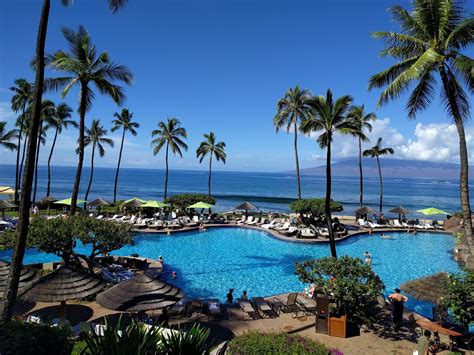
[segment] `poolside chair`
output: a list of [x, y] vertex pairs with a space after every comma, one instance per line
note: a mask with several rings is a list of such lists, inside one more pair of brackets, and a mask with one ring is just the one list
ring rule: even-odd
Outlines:
[[367, 222], [364, 219], [360, 218], [362, 219], [358, 219], [357, 223], [359, 226], [366, 227], [368, 226]]
[[252, 216], [253, 220], [247, 222], [248, 225], [256, 225], [258, 222], [258, 218], [253, 218]]
[[319, 236], [328, 237], [329, 237], [329, 232], [328, 228], [316, 228], [316, 231]]
[[293, 227], [289, 227], [288, 230], [282, 232], [286, 236], [290, 236], [294, 234], [299, 230], [297, 229], [299, 228], [291, 226]]
[[270, 223], [266, 224], [262, 224], [261, 226], [266, 229], [273, 229], [276, 225], [276, 221], [274, 220], [273, 219]]
[[275, 228], [276, 230], [280, 232], [288, 230], [290, 227], [290, 222], [286, 222], [280, 227]]
[[302, 307], [299, 305], [297, 301], [298, 293], [289, 293], [286, 301], [280, 299], [280, 298], [276, 297], [272, 300], [274, 304], [278, 304], [281, 310], [286, 313], [291, 313], [293, 319], [297, 317], [299, 312], [303, 311]]
[[316, 302], [312, 299], [314, 298], [306, 298], [308, 297], [298, 298], [298, 296], [296, 301], [298, 304], [302, 309], [305, 315], [316, 315], [317, 311], [317, 307]]
[[198, 314], [203, 314], [204, 312], [205, 307], [205, 303], [203, 299], [193, 299], [195, 300], [191, 300], [189, 308], [187, 314], [188, 318], [191, 318], [193, 315]]
[[403, 227], [399, 220], [397, 219], [396, 218], [393, 222], [393, 227], [398, 228], [403, 228]]
[[104, 219], [104, 216], [103, 215], [99, 215], [95, 218], [99, 220]]
[[369, 227], [372, 228], [372, 229], [386, 227], [383, 225], [379, 224], [375, 222], [367, 222]]
[[248, 216], [245, 222], [243, 223], [248, 224], [252, 224], [254, 220], [254, 217], [252, 216]]
[[[248, 320], [253, 319], [258, 319], [258, 313], [254, 308], [252, 304], [248, 300], [238, 299], [237, 300], [238, 304], [242, 311], [248, 315]], [[244, 320], [244, 317], [242, 317], [242, 320]]]
[[190, 305], [190, 299], [186, 297], [184, 297], [174, 305], [168, 310], [168, 313], [170, 317], [175, 316], [179, 316], [181, 317], [188, 314]]
[[254, 308], [259, 314], [261, 318], [267, 317], [270, 318], [276, 315], [276, 313], [269, 303], [262, 297], [252, 297], [250, 301]]
[[219, 318], [223, 316], [221, 305], [218, 299], [207, 299], [205, 303], [205, 312], [209, 321], [209, 317], [212, 316]]
[[167, 227], [170, 228], [174, 229], [178, 229], [182, 227], [180, 222], [178, 222], [180, 221], [176, 219], [174, 220], [173, 220], [169, 223], [168, 223]]

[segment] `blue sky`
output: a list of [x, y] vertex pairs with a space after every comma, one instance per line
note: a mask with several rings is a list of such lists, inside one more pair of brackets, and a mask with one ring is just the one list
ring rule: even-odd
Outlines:
[[[228, 165], [216, 164], [215, 169], [246, 171], [277, 171], [294, 169], [293, 139], [284, 132], [276, 134], [272, 124], [276, 103], [289, 87], [297, 84], [320, 95], [330, 87], [336, 95], [351, 94], [357, 104], [365, 104], [368, 109], [374, 110], [379, 91], [367, 93], [367, 82], [370, 75], [387, 67], [392, 61], [377, 56], [382, 44], [371, 38], [370, 33], [377, 30], [398, 30], [386, 10], [395, 3], [408, 7], [408, 1], [360, 0], [311, 1], [291, 0], [232, 0], [226, 1], [130, 0], [128, 5], [115, 15], [108, 10], [105, 0], [77, 0], [73, 7], [62, 8], [59, 0], [53, 0], [47, 39], [47, 52], [66, 48], [60, 30], [62, 26], [74, 28], [81, 24], [87, 28], [99, 51], [107, 51], [115, 62], [129, 66], [135, 77], [134, 84], [126, 90], [127, 98], [124, 106], [130, 109], [141, 126], [137, 137], [127, 137], [123, 166], [163, 168], [163, 154], [153, 157], [150, 145], [150, 133], [160, 121], [171, 115], [179, 118], [188, 131], [190, 148], [182, 160], [172, 156], [170, 166], [176, 169], [207, 169], [197, 163], [195, 151], [204, 133], [214, 130], [217, 138], [227, 143]], [[437, 98], [428, 110], [420, 114], [416, 121], [409, 121], [404, 110], [406, 98], [402, 98], [376, 111], [380, 120], [374, 129], [373, 140], [380, 136], [397, 150], [396, 157], [427, 160], [456, 161], [457, 137]], [[3, 1], [0, 7], [0, 119], [13, 122], [14, 116], [9, 109], [10, 93], [8, 89], [16, 78], [35, 79], [28, 64], [33, 56], [41, 2], [30, 0]], [[74, 165], [77, 158], [73, 152], [78, 130], [69, 129], [61, 138], [53, 163], [59, 165]], [[98, 117], [108, 129], [113, 113], [121, 110], [110, 99], [97, 94], [93, 109], [88, 113], [87, 122]], [[319, 166], [324, 155], [312, 139], [301, 136], [299, 146], [301, 167]], [[335, 159], [354, 155], [356, 151], [355, 141], [345, 136], [335, 140]], [[119, 149], [113, 149], [96, 162], [98, 166], [115, 166]], [[77, 91], [71, 91], [64, 101], [77, 110]], [[474, 131], [470, 123], [467, 128], [470, 152], [474, 144]], [[1, 151], [0, 162], [13, 162], [14, 154]], [[47, 94], [54, 101], [63, 101], [58, 94]], [[39, 161], [45, 162], [47, 145]], [[48, 71], [50, 77], [58, 74]]]

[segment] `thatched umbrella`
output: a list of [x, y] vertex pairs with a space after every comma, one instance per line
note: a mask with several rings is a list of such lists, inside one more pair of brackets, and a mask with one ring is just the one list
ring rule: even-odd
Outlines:
[[5, 200], [0, 200], [0, 209], [2, 213], [2, 217], [3, 221], [5, 218], [5, 210], [8, 209], [12, 208], [17, 207], [16, 205], [9, 202]]
[[245, 215], [247, 219], [248, 214], [248, 210], [254, 209], [258, 209], [254, 205], [248, 202], [243, 202], [234, 208], [234, 209], [241, 210], [245, 210]]
[[92, 295], [102, 290], [106, 285], [101, 279], [84, 271], [76, 270], [64, 266], [42, 277], [27, 290], [22, 297], [26, 300], [42, 302], [61, 302], [61, 309], [60, 318], [64, 321], [66, 310], [66, 301], [76, 299], [84, 298]]
[[405, 283], [400, 286], [401, 290], [406, 293], [419, 300], [424, 300], [429, 301], [435, 303], [439, 302], [440, 298], [444, 297], [446, 294], [446, 288], [448, 281], [448, 273], [442, 272], [428, 276], [409, 281]]
[[[38, 269], [27, 267], [22, 267], [20, 273], [20, 277], [18, 289], [18, 294], [20, 294], [40, 278], [40, 273]], [[5, 290], [6, 283], [8, 276], [10, 268], [10, 262], [0, 261], [0, 298], [2, 297]]]
[[100, 212], [100, 208], [103, 206], [108, 206], [112, 205], [112, 203], [106, 200], [101, 198], [98, 198], [89, 203], [89, 206], [96, 206], [98, 211], [99, 214]]
[[56, 203], [54, 202], [59, 201], [54, 197], [50, 196], [46, 196], [40, 200], [40, 203], [47, 206], [47, 214], [49, 215], [50, 208], [51, 204]]
[[140, 200], [136, 198], [129, 200], [123, 203], [122, 206], [123, 207], [130, 208], [134, 209], [133, 208], [141, 207], [145, 202], [141, 202], [141, 200]]
[[363, 206], [355, 210], [356, 215], [365, 215], [373, 213], [377, 213], [376, 211], [371, 208], [367, 206]]
[[410, 211], [401, 206], [396, 206], [398, 207], [393, 208], [387, 212], [397, 214], [399, 215], [399, 220], [401, 220], [401, 215], [406, 215], [410, 213]]
[[113, 310], [125, 312], [136, 312], [161, 309], [176, 304], [184, 295], [181, 289], [165, 282], [161, 281], [150, 272], [147, 272], [128, 280], [122, 282], [103, 292], [97, 296], [97, 302], [104, 307]]

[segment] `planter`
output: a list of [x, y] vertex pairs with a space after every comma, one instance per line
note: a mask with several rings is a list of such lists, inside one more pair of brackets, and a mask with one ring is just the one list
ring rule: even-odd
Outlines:
[[329, 317], [329, 322], [328, 330], [329, 336], [332, 336], [346, 338], [347, 334], [347, 320], [346, 316], [343, 316], [339, 317]]

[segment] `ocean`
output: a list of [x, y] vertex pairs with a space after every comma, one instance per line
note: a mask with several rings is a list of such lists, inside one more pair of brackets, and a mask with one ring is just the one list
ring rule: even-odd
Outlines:
[[[227, 211], [243, 201], [249, 201], [263, 211], [288, 212], [290, 203], [296, 198], [296, 176], [288, 173], [228, 172], [214, 171], [212, 179], [212, 195], [218, 199], [214, 211]], [[411, 178], [384, 178], [384, 212], [395, 206], [401, 205], [412, 211], [428, 207], [436, 207], [452, 213], [460, 210], [458, 181]], [[163, 200], [164, 170], [123, 168], [120, 173], [118, 189], [118, 199], [137, 197], [145, 199]], [[169, 170], [168, 195], [193, 192], [198, 193], [207, 193], [208, 171]], [[359, 177], [332, 177], [332, 197], [343, 204], [344, 210], [342, 214], [351, 215], [359, 205]], [[89, 200], [101, 197], [109, 200], [113, 199], [115, 168], [95, 168], [94, 179]], [[59, 199], [70, 197], [76, 168], [53, 166], [51, 170], [52, 178], [52, 196]], [[325, 197], [325, 176], [302, 175], [301, 181], [303, 198], [316, 197]], [[364, 204], [378, 210], [379, 192], [379, 179], [368, 177], [364, 183]], [[0, 165], [0, 186], [14, 186], [15, 176], [15, 165]], [[39, 166], [37, 201], [46, 195], [47, 175], [46, 166]], [[83, 198], [91, 169], [84, 167], [79, 198]]]

